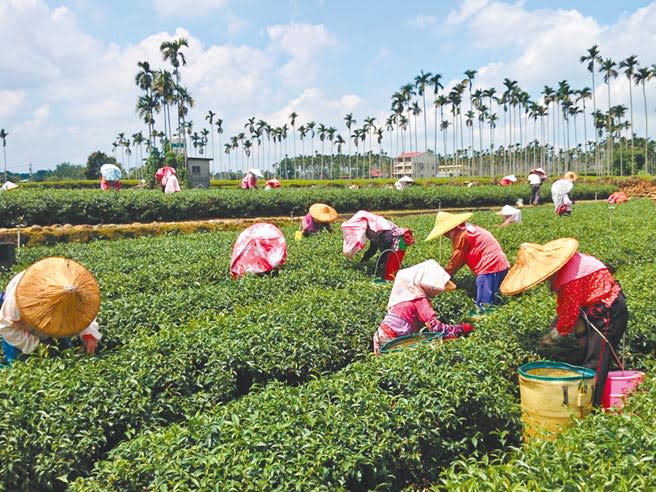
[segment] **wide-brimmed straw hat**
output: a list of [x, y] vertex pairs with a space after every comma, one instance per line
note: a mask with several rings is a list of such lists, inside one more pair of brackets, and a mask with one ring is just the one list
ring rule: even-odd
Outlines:
[[47, 336], [62, 337], [76, 335], [89, 325], [97, 315], [100, 304], [100, 291], [96, 279], [85, 267], [72, 260], [59, 257], [51, 257], [40, 260], [26, 269], [16, 289], [16, 302], [22, 319]]
[[571, 181], [576, 181], [578, 177], [574, 172], [570, 171], [569, 171], [565, 173], [563, 177]]
[[501, 293], [505, 295], [515, 295], [525, 291], [553, 275], [569, 261], [578, 249], [579, 241], [573, 238], [561, 238], [544, 244], [526, 243], [521, 244], [517, 256], [516, 262], [508, 272], [500, 287]]
[[455, 227], [465, 222], [472, 217], [473, 213], [452, 214], [447, 212], [438, 212], [433, 229], [426, 238], [425, 241], [429, 241], [446, 233]]
[[309, 212], [312, 218], [317, 221], [322, 223], [326, 223], [333, 222], [338, 218], [338, 214], [335, 209], [326, 204], [320, 203], [315, 203], [309, 208]]

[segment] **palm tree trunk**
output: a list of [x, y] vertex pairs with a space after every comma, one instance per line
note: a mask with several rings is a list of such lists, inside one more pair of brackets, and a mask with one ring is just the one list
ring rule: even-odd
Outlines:
[[634, 147], [633, 114], [632, 90], [631, 78], [629, 76], [630, 110], [630, 116], [631, 148], [631, 159], [630, 164], [631, 168], [631, 175], [635, 175], [635, 158]]
[[610, 83], [610, 77], [607, 83], [608, 105], [608, 146], [608, 155], [607, 174], [610, 175], [612, 167], [612, 156], [613, 140], [612, 131], [611, 108]]
[[643, 79], [642, 83], [644, 104], [645, 110], [645, 137], [644, 158], [644, 162], [643, 167], [646, 172], [649, 172], [648, 159], [648, 112], [646, 95], [645, 86], [645, 82]]

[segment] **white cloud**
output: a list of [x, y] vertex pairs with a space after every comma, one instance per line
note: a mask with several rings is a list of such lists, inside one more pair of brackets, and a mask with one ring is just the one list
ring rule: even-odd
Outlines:
[[22, 105], [23, 107], [26, 97], [25, 91], [4, 91], [0, 90], [0, 120], [5, 121], [10, 120], [15, 114]]
[[225, 0], [195, 0], [192, 2], [182, 2], [179, 0], [154, 0], [154, 7], [161, 16], [166, 17], [195, 17], [202, 16], [225, 5]]
[[247, 28], [249, 24], [247, 20], [233, 15], [228, 15], [227, 24], [227, 28], [228, 34], [235, 35], [233, 34], [238, 34], [242, 32]]
[[469, 19], [489, 3], [488, 0], [462, 0], [459, 10], [452, 10], [448, 15], [446, 24], [455, 25], [465, 22]]
[[424, 29], [429, 28], [437, 24], [437, 18], [433, 16], [421, 14], [419, 14], [411, 18], [406, 21], [406, 25], [411, 28], [416, 29]]
[[319, 60], [323, 49], [336, 46], [336, 38], [322, 25], [296, 24], [269, 26], [267, 30], [271, 41], [271, 49], [275, 52], [281, 52], [290, 58], [279, 71], [287, 83], [296, 86], [305, 86], [314, 81], [320, 68]]
[[299, 113], [303, 122], [313, 121], [321, 121], [327, 124], [338, 125], [342, 121], [345, 114], [356, 111], [361, 107], [362, 101], [359, 95], [351, 94], [347, 94], [331, 100], [321, 89], [315, 88], [309, 88], [302, 91], [299, 96], [291, 100], [282, 108], [269, 114], [264, 115], [264, 119], [271, 122], [271, 124], [280, 126], [285, 123], [289, 123], [289, 114], [294, 111]]

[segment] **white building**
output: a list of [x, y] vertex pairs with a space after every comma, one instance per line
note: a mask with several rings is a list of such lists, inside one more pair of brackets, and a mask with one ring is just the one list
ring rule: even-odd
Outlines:
[[409, 176], [414, 179], [421, 178], [444, 177], [460, 175], [463, 166], [443, 165], [438, 165], [436, 156], [431, 150], [424, 152], [405, 152], [396, 157], [394, 161], [393, 174], [396, 177]]

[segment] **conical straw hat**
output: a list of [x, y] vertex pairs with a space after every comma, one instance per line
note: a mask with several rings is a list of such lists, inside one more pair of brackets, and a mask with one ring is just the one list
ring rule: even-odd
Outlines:
[[424, 241], [429, 241], [444, 234], [459, 225], [465, 222], [472, 217], [473, 213], [452, 214], [447, 212], [438, 212], [433, 230], [432, 230]]
[[62, 337], [76, 335], [90, 324], [97, 315], [100, 304], [100, 293], [98, 284], [93, 276], [86, 268], [72, 260], [59, 257], [50, 257], [39, 261], [26, 269], [16, 289], [16, 302], [22, 319], [47, 336]]
[[564, 174], [563, 178], [572, 181], [576, 181], [578, 177], [574, 172], [570, 171], [569, 171]]
[[534, 286], [552, 275], [565, 265], [578, 249], [578, 241], [573, 238], [561, 238], [547, 243], [543, 245], [531, 243], [521, 243], [517, 256], [516, 262], [507, 274], [500, 287], [501, 293], [505, 295], [516, 295]]
[[320, 203], [315, 203], [309, 208], [309, 212], [313, 219], [319, 222], [326, 223], [335, 221], [339, 217], [335, 209], [326, 204]]

